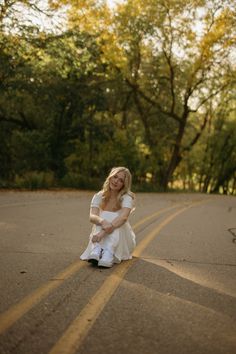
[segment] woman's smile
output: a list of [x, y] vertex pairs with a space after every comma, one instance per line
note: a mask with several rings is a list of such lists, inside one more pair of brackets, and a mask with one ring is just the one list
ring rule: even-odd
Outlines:
[[110, 178], [110, 188], [114, 190], [119, 190], [123, 187], [125, 178], [125, 174], [121, 171], [122, 172], [119, 172]]

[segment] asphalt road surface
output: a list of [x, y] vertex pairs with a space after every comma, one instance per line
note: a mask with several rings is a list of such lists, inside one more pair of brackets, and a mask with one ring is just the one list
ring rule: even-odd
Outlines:
[[91, 227], [88, 216], [92, 192], [61, 191], [57, 192], [0, 192], [0, 354], [124, 354], [236, 354], [236, 197], [195, 194], [137, 194], [136, 210], [131, 216], [130, 221], [136, 233], [137, 244], [132, 260], [123, 262], [108, 269], [100, 269], [78, 259], [87, 244]]

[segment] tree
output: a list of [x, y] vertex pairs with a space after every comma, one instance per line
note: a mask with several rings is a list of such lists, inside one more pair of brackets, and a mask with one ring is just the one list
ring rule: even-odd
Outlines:
[[[156, 113], [156, 125], [160, 126], [164, 117], [167, 128], [172, 128], [172, 133], [168, 137], [168, 149], [164, 157], [162, 186], [165, 190], [176, 168], [182, 159], [183, 153], [190, 150], [198, 140], [206, 125], [209, 115], [207, 102], [214, 97], [216, 102], [220, 92], [226, 90], [231, 81], [229, 74], [232, 70], [229, 58], [234, 34], [232, 28], [235, 18], [235, 12], [227, 5], [211, 2], [206, 4], [202, 1], [196, 2], [197, 6], [192, 8], [190, 1], [181, 2], [163, 1], [158, 3], [151, 1], [147, 1], [145, 6], [146, 12], [141, 12], [141, 2], [137, 1], [133, 2], [127, 1], [121, 8], [120, 22], [121, 26], [120, 37], [123, 31], [130, 35], [122, 44], [128, 48], [127, 63], [127, 70], [123, 72], [126, 81], [134, 93], [135, 104], [145, 127], [148, 143], [152, 151], [158, 140], [163, 140], [162, 136], [153, 129], [153, 121], [147, 112]], [[191, 141], [183, 141], [189, 127], [189, 121], [194, 118], [198, 123], [197, 130]], [[201, 20], [202, 33], [194, 33], [194, 26]], [[164, 140], [167, 134], [163, 130]], [[198, 15], [201, 9], [203, 14]], [[204, 5], [204, 8], [198, 7]]]
[[[104, 2], [84, 1], [72, 2], [73, 14], [70, 18], [73, 24], [78, 23], [97, 34], [106, 62], [122, 76], [128, 88], [127, 93], [127, 99], [135, 105], [145, 131], [145, 140], [157, 162], [158, 168], [154, 169], [161, 177], [161, 185], [166, 190], [175, 170], [181, 161], [184, 153], [191, 150], [197, 142], [206, 126], [209, 116], [208, 103], [214, 96], [216, 103], [221, 91], [226, 90], [231, 81], [232, 64], [230, 57], [235, 34], [235, 9], [232, 1], [194, 1], [173, 1], [165, 0], [157, 2], [152, 0], [141, 1], [137, 0], [131, 1], [127, 0], [118, 6], [112, 15], [105, 7]], [[189, 120], [195, 120], [196, 131], [191, 141], [186, 141], [185, 136], [191, 127]], [[164, 144], [167, 148], [160, 153], [156, 147]], [[82, 11], [87, 15], [82, 17]]]
[[[235, 9], [231, 0], [217, 2], [201, 0], [191, 1], [155, 0], [127, 0], [110, 10], [105, 1], [83, 0], [53, 0], [49, 2], [52, 11], [67, 12], [67, 23], [56, 31], [29, 25], [24, 17], [18, 23], [16, 14], [18, 1], [12, 1], [14, 5], [3, 20], [0, 41], [1, 56], [0, 63], [0, 120], [2, 135], [0, 158], [5, 167], [4, 178], [19, 173], [24, 174], [35, 169], [38, 161], [38, 170], [52, 171], [59, 183], [76, 185], [76, 179], [83, 179], [83, 186], [91, 179], [97, 179], [114, 164], [127, 164], [133, 168], [136, 183], [147, 183], [165, 191], [177, 178], [187, 178], [192, 187], [198, 183], [208, 191], [230, 187], [234, 175], [231, 170], [234, 153], [234, 135], [229, 135], [230, 144], [224, 140], [231, 125], [227, 109], [222, 109], [222, 98], [235, 87], [233, 59], [235, 28]], [[216, 131], [219, 136], [219, 153], [223, 147], [230, 157], [227, 167], [222, 165], [223, 176], [219, 175], [212, 153]], [[16, 21], [16, 29], [10, 33], [7, 28], [8, 19]], [[221, 110], [222, 135], [216, 128]], [[38, 148], [32, 148], [34, 140], [38, 140]], [[198, 167], [189, 160], [193, 155]], [[236, 117], [230, 112], [230, 118], [234, 122]], [[202, 155], [206, 163], [201, 165]], [[25, 1], [29, 6], [35, 2]], [[9, 1], [5, 0], [4, 5], [10, 5]], [[218, 157], [225, 160], [223, 153]]]

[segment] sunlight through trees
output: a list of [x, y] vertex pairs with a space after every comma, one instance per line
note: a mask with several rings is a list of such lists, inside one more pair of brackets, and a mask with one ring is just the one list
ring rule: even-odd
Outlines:
[[236, 67], [236, 11], [234, 1], [192, 0], [132, 0], [117, 1], [116, 7], [106, 1], [84, 0], [20, 0], [0, 0], [0, 44], [1, 48], [0, 71], [0, 164], [0, 186], [5, 187], [27, 187], [34, 188], [60, 186], [83, 188], [97, 188], [112, 165], [126, 165], [133, 171], [135, 188], [139, 191], [181, 189], [207, 192], [236, 193], [236, 103], [235, 99]]

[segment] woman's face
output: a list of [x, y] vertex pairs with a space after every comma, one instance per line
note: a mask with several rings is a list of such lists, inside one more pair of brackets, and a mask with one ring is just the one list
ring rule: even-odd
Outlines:
[[117, 192], [121, 190], [124, 185], [125, 177], [125, 173], [122, 171], [115, 174], [115, 175], [110, 178], [110, 183], [109, 185], [111, 190], [113, 191], [117, 191]]

